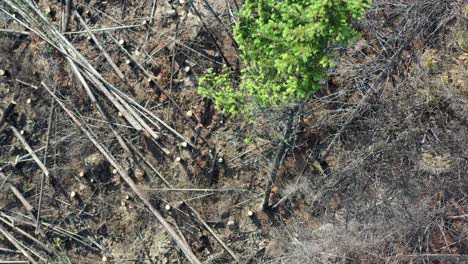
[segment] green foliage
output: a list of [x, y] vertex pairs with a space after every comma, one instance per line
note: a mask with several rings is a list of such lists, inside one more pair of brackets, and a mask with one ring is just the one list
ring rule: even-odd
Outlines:
[[200, 95], [209, 98], [214, 99], [215, 103], [215, 108], [223, 113], [238, 114], [240, 108], [243, 100], [242, 95], [235, 91], [232, 84], [232, 71], [228, 68], [224, 67], [221, 73], [217, 73], [210, 69], [204, 76], [199, 79], [199, 87], [198, 91]]
[[326, 77], [327, 68], [333, 65], [334, 56], [333, 47], [349, 45], [359, 35], [351, 26], [352, 21], [363, 17], [365, 9], [370, 5], [367, 0], [245, 0], [243, 8], [239, 14], [239, 20], [234, 30], [234, 36], [239, 45], [242, 57], [246, 66], [241, 73], [241, 82], [235, 89], [227, 78], [226, 69], [220, 75], [214, 76], [212, 71], [200, 81], [202, 95], [214, 99], [219, 110], [225, 113], [237, 114], [241, 108], [255, 104], [261, 107], [286, 104], [296, 99], [303, 99], [313, 94], [319, 87], [319, 82]]

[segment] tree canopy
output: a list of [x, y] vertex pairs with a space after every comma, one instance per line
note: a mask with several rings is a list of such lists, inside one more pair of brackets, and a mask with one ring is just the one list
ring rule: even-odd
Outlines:
[[327, 69], [333, 65], [335, 55], [334, 48], [349, 45], [359, 35], [350, 24], [355, 20], [362, 19], [365, 10], [369, 5], [369, 1], [361, 0], [246, 0], [239, 14], [238, 22], [234, 29], [234, 37], [238, 44], [245, 67], [241, 70], [240, 83], [234, 85], [231, 70], [225, 69], [219, 73], [210, 72], [201, 79], [199, 89], [201, 95], [215, 100], [216, 106], [219, 110], [225, 113], [235, 114], [250, 109], [254, 106], [266, 107], [276, 105], [286, 104], [297, 99], [304, 99], [313, 94], [319, 87], [320, 81], [326, 78]]

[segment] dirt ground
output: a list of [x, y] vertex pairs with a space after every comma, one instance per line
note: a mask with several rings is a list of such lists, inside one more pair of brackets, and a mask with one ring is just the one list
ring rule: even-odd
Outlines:
[[[330, 79], [314, 97], [301, 103], [294, 122], [294, 138], [283, 161], [269, 201], [273, 208], [265, 212], [261, 208], [273, 160], [280, 142], [287, 111], [283, 108], [258, 110], [252, 123], [218, 113], [211, 102], [197, 95], [197, 80], [209, 69], [228, 64], [239, 70], [243, 66], [231, 33], [240, 1], [232, 0], [182, 1], [76, 1], [65, 38], [107, 82], [144, 108], [131, 107], [152, 129], [136, 129], [106, 93], [86, 79], [91, 88], [88, 92], [70, 63], [59, 50], [3, 12], [8, 5], [0, 3], [0, 111], [15, 102], [16, 106], [0, 129], [0, 261], [27, 261], [26, 254], [39, 263], [189, 263], [179, 245], [144, 201], [155, 208], [179, 237], [202, 263], [256, 263], [461, 263], [468, 260], [467, 222], [468, 142], [468, 56], [467, 27], [468, 7], [463, 1], [375, 1], [364, 20], [355, 25], [363, 34], [352, 46], [338, 50], [337, 66], [330, 70]], [[61, 30], [66, 12], [65, 1], [39, 0], [37, 6], [52, 25]], [[93, 136], [119, 166], [114, 166], [89, 138]], [[99, 42], [90, 37], [77, 14], [82, 17]], [[136, 187], [131, 187], [122, 175], [127, 175]], [[35, 157], [46, 167], [46, 174]], [[75, 116], [81, 126], [71, 118], [69, 113]], [[38, 214], [40, 225], [35, 227]]]

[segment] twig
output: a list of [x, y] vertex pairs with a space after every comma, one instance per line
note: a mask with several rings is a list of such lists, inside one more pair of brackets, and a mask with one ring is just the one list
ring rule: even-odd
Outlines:
[[[132, 59], [136, 66], [142, 71], [145, 76], [155, 82], [157, 87], [160, 92], [167, 96], [167, 97], [176, 107], [180, 112], [183, 112], [181, 108], [170, 95], [156, 83], [156, 78], [139, 63], [123, 46], [119, 44], [117, 40], [109, 34], [108, 35], [121, 49], [130, 59]], [[135, 105], [136, 108], [138, 108], [149, 115], [178, 137], [184, 140], [194, 148], [196, 148], [195, 145], [172, 128], [144, 107], [135, 102], [133, 99], [124, 94], [120, 91], [114, 88], [115, 92], [119, 93], [123, 97], [128, 101]]]
[[[84, 245], [92, 249], [96, 249], [92, 245], [84, 241], [84, 237], [54, 225], [43, 222], [41, 222], [42, 225], [48, 228], [58, 234], [64, 237], [66, 237], [76, 241], [79, 243]], [[4, 213], [0, 212], [0, 215], [6, 218], [31, 226], [31, 227], [35, 227], [35, 222], [34, 217], [28, 216], [18, 213], [15, 213], [25, 218], [28, 219], [28, 218], [34, 222], [31, 222], [21, 219], [7, 215]]]
[[196, 8], [192, 1], [189, 1], [189, 4], [192, 9], [198, 17], [200, 20], [204, 29], [205, 29], [212, 41], [215, 46], [219, 52], [225, 63], [229, 68], [233, 68], [225, 56], [221, 48], [217, 42], [215, 38], [204, 21], [202, 17]]
[[[145, 128], [155, 140], [159, 139], [157, 135], [132, 108], [123, 98], [116, 94], [116, 89], [101, 76], [98, 72], [55, 27], [52, 26], [48, 21], [32, 3], [25, 0], [13, 1], [5, 0], [6, 4], [18, 11], [25, 21], [20, 20], [5, 10], [0, 8], [3, 11], [15, 20], [25, 26], [58, 50], [65, 55], [68, 60], [74, 62], [80, 66], [84, 76], [100, 90], [113, 104], [122, 114], [131, 125], [138, 130], [142, 130], [142, 124]], [[44, 25], [48, 25], [39, 29], [35, 28], [37, 24]], [[167, 148], [162, 150], [167, 154], [169, 154]], [[111, 93], [108, 88], [114, 88]]]
[[52, 250], [46, 245], [32, 236], [28, 233], [22, 229], [7, 221], [4, 218], [0, 217], [0, 221], [11, 227], [11, 228], [35, 243], [48, 253], [52, 255], [54, 254], [53, 250]]
[[66, 2], [64, 10], [64, 14], [65, 18], [61, 21], [63, 22], [62, 26], [62, 30], [64, 31], [68, 31], [69, 29], [72, 13], [73, 0], [66, 0]]
[[461, 219], [468, 218], [468, 214], [463, 214], [465, 215], [451, 216], [446, 216], [446, 218], [451, 219]]
[[36, 90], [39, 88], [37, 86], [26, 82], [19, 79], [16, 79], [16, 81], [24, 85], [32, 88]]
[[150, 191], [156, 191], [175, 192], [247, 192], [247, 190], [235, 189], [200, 189], [180, 188], [145, 188], [145, 190]]
[[[4, 179], [2, 176], [3, 180], [1, 185], [0, 183], [0, 191], [2, 189], [5, 184], [5, 182], [6, 184], [9, 178], [9, 176], [5, 176]], [[1, 174], [1, 170], [0, 172]]]
[[[74, 136], [75, 136], [76, 133], [74, 132], [61, 138], [53, 142], [54, 144], [62, 142]], [[19, 157], [17, 163], [26, 161], [31, 159], [27, 159], [31, 156], [29, 153]], [[37, 149], [36, 149], [34, 153], [38, 153], [40, 151], [45, 150], [45, 146], [44, 146]]]
[[79, 14], [79, 13], [75, 11], [74, 13], [77, 18], [78, 16], [78, 18], [88, 34], [93, 40], [108, 62], [122, 81], [127, 84], [127, 80], [125, 76], [114, 62], [110, 56], [101, 44], [99, 40], [97, 38], [91, 31], [84, 20]]
[[[34, 221], [38, 221], [37, 220], [34, 207], [31, 205], [19, 191], [16, 187], [11, 184], [9, 184], [9, 188], [21, 203], [28, 213], [33, 220], [34, 218]], [[3, 178], [6, 182], [7, 178], [0, 170], [0, 178]], [[46, 238], [46, 237], [45, 233], [41, 230], [39, 230], [39, 234], [40, 233], [42, 237]]]
[[154, 119], [168, 130], [181, 139], [186, 142], [191, 146], [196, 149], [196, 146], [189, 140], [183, 136], [170, 126], [168, 125], [158, 117], [150, 111], [139, 104], [134, 100], [119, 90], [112, 88], [116, 93], [120, 95], [134, 105], [134, 106], [142, 111]]
[[48, 179], [49, 175], [49, 171], [48, 170], [32, 149], [29, 145], [25, 139], [21, 134], [14, 126], [10, 126], [9, 128], [13, 131], [15, 135], [21, 142], [25, 148], [29, 153], [42, 171], [47, 179]]
[[[110, 118], [104, 110], [100, 105], [92, 92], [86, 81], [81, 73], [78, 69], [76, 65], [72, 60], [67, 58], [69, 61], [71, 67], [75, 74], [82, 84], [89, 97], [92, 102], [96, 107], [101, 116], [103, 117], [105, 121], [109, 126], [113, 133], [124, 150], [124, 151], [129, 152], [128, 148], [125, 143], [122, 139], [121, 137], [116, 131], [110, 119]], [[131, 126], [134, 128], [138, 130], [139, 127]]]
[[[107, 31], [111, 31], [124, 29], [137, 28], [142, 26], [140, 25], [125, 25], [127, 26], [122, 26], [110, 27], [94, 29], [89, 29], [90, 32], [95, 33], [104, 33]], [[85, 31], [75, 31], [63, 32], [64, 35], [86, 34], [88, 33], [88, 30], [83, 30]]]
[[[189, 201], [184, 201], [184, 202], [197, 218], [198, 221], [202, 223], [202, 224], [215, 239], [232, 257], [237, 263], [240, 263], [240, 261], [236, 254], [227, 246], [211, 228], [202, 218], [198, 212], [187, 202]], [[151, 168], [164, 183], [168, 188], [166, 189], [169, 190], [176, 190], [178, 189], [171, 186], [171, 185], [151, 163], [146, 160], [142, 154], [136, 151], [136, 152], [149, 168]]]
[[0, 29], [0, 33], [16, 34], [21, 35], [25, 35], [29, 36], [30, 33], [26, 31], [20, 31], [12, 30], [4, 29]]
[[4, 248], [0, 248], [0, 251], [3, 252], [17, 254], [21, 254], [21, 253], [20, 251]]
[[236, 160], [243, 157], [244, 156], [257, 149], [264, 146], [270, 144], [268, 143], [265, 143], [258, 145], [251, 149], [245, 151], [233, 158], [226, 162], [229, 163], [227, 164], [231, 163]]
[[[16, 187], [10, 184], [9, 185], [9, 186], [14, 195], [17, 197], [25, 208], [27, 212], [33, 214], [34, 208], [24, 197], [18, 190]], [[9, 178], [0, 171], [0, 178], [2, 178], [6, 181]]]
[[235, 47], [236, 47], [237, 49], [238, 45], [231, 32], [226, 25], [220, 18], [216, 13], [210, 4], [207, 0], [203, 0], [203, 1], [207, 8], [213, 15], [216, 19], [223, 27], [225, 31], [229, 37], [232, 41]]
[[18, 190], [17, 188], [11, 185], [10, 188], [13, 193], [18, 199], [25, 208], [27, 212], [33, 215], [35, 210], [34, 208], [24, 197]]
[[158, 0], [153, 0], [152, 6], [151, 9], [150, 18], [149, 25], [152, 26], [154, 22], [154, 16], [156, 11], [157, 1]]
[[[47, 155], [48, 149], [50, 142], [50, 133], [52, 125], [54, 113], [55, 111], [55, 104], [53, 100], [52, 100], [51, 104], [51, 108], [48, 120], [47, 135], [46, 139], [44, 155], [43, 162], [45, 164], [47, 164]], [[42, 205], [42, 201], [44, 189], [44, 183], [45, 179], [44, 174], [41, 174], [40, 190], [38, 203], [37, 216], [36, 229], [36, 233], [37, 235], [40, 231], [40, 218]]]
[[47, 260], [42, 256], [35, 250], [30, 247], [29, 247], [21, 241], [15, 238], [15, 240], [25, 251], [29, 252], [34, 256], [38, 258], [42, 261], [44, 262]]
[[206, 229], [228, 253], [229, 253], [236, 263], [241, 263], [240, 259], [237, 256], [219, 237], [213, 230], [203, 219], [199, 213], [192, 207], [188, 204], [186, 202], [186, 204], [188, 207], [193, 213], [197, 218], [203, 225]]
[[33, 257], [24, 249], [12, 235], [1, 226], [0, 227], [0, 231], [6, 239], [10, 241], [26, 258], [33, 264], [37, 264], [37, 263]]

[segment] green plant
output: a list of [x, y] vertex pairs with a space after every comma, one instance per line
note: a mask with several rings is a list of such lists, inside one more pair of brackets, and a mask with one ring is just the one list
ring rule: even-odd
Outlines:
[[352, 21], [363, 17], [364, 11], [369, 5], [369, 1], [363, 0], [246, 0], [240, 13], [238, 22], [234, 29], [234, 36], [239, 46], [245, 66], [242, 70], [239, 85], [235, 88], [229, 80], [226, 69], [216, 76], [212, 71], [200, 80], [200, 94], [216, 101], [217, 109], [225, 113], [237, 114], [247, 106], [247, 111], [255, 106], [265, 107], [286, 104], [297, 99], [301, 99], [311, 96], [319, 87], [320, 81], [325, 78], [327, 69], [332, 66], [335, 55], [333, 48], [350, 44], [359, 34], [351, 26]]
[[232, 83], [232, 73], [230, 69], [224, 66], [220, 73], [215, 73], [212, 69], [208, 70], [206, 74], [199, 79], [199, 87], [198, 91], [200, 95], [209, 98], [214, 99], [215, 103], [215, 108], [220, 111], [226, 113], [237, 114], [239, 110], [242, 103], [242, 96], [234, 90]]

